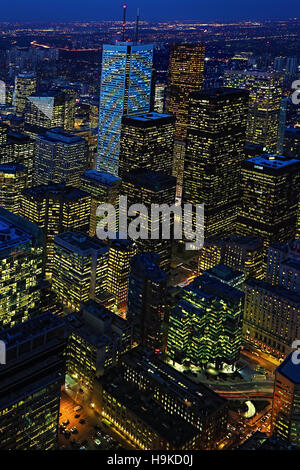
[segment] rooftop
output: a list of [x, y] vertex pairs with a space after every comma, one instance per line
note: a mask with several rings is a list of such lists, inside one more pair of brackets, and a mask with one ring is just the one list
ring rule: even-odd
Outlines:
[[19, 172], [23, 172], [27, 171], [27, 167], [21, 164], [9, 163], [5, 163], [7, 164], [0, 164], [0, 172], [11, 174], [13, 174]]
[[138, 274], [140, 277], [149, 279], [156, 282], [167, 282], [167, 275], [158, 265], [159, 259], [159, 255], [155, 253], [142, 253], [135, 256], [131, 261], [131, 272], [134, 274]]
[[173, 115], [154, 112], [149, 112], [151, 113], [145, 113], [136, 115], [128, 116], [124, 116], [123, 118], [123, 122], [144, 127], [152, 126], [153, 124], [157, 124], [158, 122], [162, 123], [175, 121], [175, 117]]
[[220, 280], [228, 282], [244, 278], [244, 273], [240, 271], [235, 270], [228, 266], [221, 263], [204, 272], [212, 277], [220, 279]]
[[158, 402], [153, 399], [151, 391], [142, 391], [136, 386], [129, 383], [118, 375], [116, 377], [116, 371], [113, 370], [100, 379], [104, 389], [108, 392], [146, 424], [152, 428], [156, 433], [174, 446], [182, 446], [185, 442], [189, 442], [193, 437], [198, 436], [200, 432], [198, 429], [187, 422], [177, 414], [173, 414], [166, 412]]
[[136, 187], [144, 188], [154, 192], [158, 192], [168, 188], [174, 187], [175, 192], [176, 178], [159, 172], [145, 170], [143, 169], [136, 169], [123, 175], [123, 181], [126, 183], [130, 183]]
[[300, 368], [299, 364], [294, 364], [292, 360], [292, 354], [291, 352], [278, 367], [276, 370], [276, 372], [281, 374], [293, 383], [296, 384], [300, 384]]
[[248, 96], [248, 93], [249, 94], [247, 90], [227, 87], [223, 87], [225, 88], [209, 88], [204, 90], [192, 92], [190, 96], [197, 99], [205, 98], [210, 99], [215, 99], [226, 98], [232, 96], [242, 96], [240, 95]]
[[55, 236], [55, 244], [65, 247], [82, 256], [89, 256], [93, 253], [96, 252], [98, 256], [108, 252], [109, 248], [107, 244], [95, 237], [93, 238], [82, 232], [72, 232], [68, 231]]
[[54, 184], [37, 186], [23, 190], [23, 194], [26, 196], [32, 197], [38, 200], [41, 200], [45, 198], [60, 198], [66, 201], [75, 201], [84, 197], [89, 197], [88, 193], [77, 188], [71, 187], [64, 184]]
[[87, 179], [98, 184], [106, 186], [111, 186], [117, 182], [121, 182], [121, 178], [120, 178], [109, 173], [97, 171], [98, 170], [89, 170], [85, 171], [82, 177]]
[[50, 330], [55, 329], [64, 325], [64, 320], [56, 315], [49, 312], [42, 314], [37, 316], [15, 326], [7, 330], [0, 332], [0, 340], [4, 341], [6, 345], [7, 349], [14, 347], [24, 342], [27, 342], [35, 337], [42, 336], [46, 332]]
[[176, 396], [181, 401], [193, 409], [198, 414], [208, 415], [227, 403], [225, 399], [201, 383], [196, 384], [183, 374], [161, 360], [159, 356], [149, 349], [141, 346], [138, 346], [127, 353], [122, 358], [122, 362], [125, 366], [130, 367], [139, 372], [139, 374], [149, 378], [152, 383], [164, 387], [164, 390]]
[[224, 245], [237, 245], [242, 246], [249, 249], [253, 249], [262, 248], [263, 244], [262, 238], [250, 236], [245, 236], [233, 234], [229, 234], [231, 235], [226, 235], [222, 237], [216, 236], [210, 237], [206, 239], [204, 246], [217, 245], [217, 246]]
[[247, 287], [257, 289], [264, 290], [271, 293], [272, 294], [276, 297], [285, 298], [287, 299], [298, 307], [300, 307], [300, 295], [296, 293], [278, 285], [272, 285], [264, 281], [252, 278], [250, 278], [245, 282], [244, 286]]
[[10, 248], [32, 241], [33, 244], [37, 243], [40, 244], [42, 243], [42, 233], [41, 229], [34, 224], [23, 218], [4, 209], [5, 208], [0, 207], [0, 257], [1, 255], [5, 256]]
[[262, 155], [253, 157], [247, 160], [243, 163], [244, 168], [251, 166], [255, 169], [262, 170], [266, 169], [277, 170], [285, 169], [294, 165], [298, 166], [300, 170], [300, 161], [296, 159], [286, 157], [277, 155], [264, 154]]
[[38, 137], [38, 140], [46, 141], [56, 143], [61, 142], [59, 143], [68, 144], [73, 144], [77, 143], [84, 142], [84, 139], [81, 137], [65, 131], [59, 128], [53, 128], [53, 129], [46, 131], [44, 135]]
[[195, 278], [193, 282], [183, 289], [186, 292], [191, 292], [213, 298], [217, 298], [231, 302], [238, 302], [244, 297], [244, 293], [236, 288], [229, 285], [216, 278], [212, 278], [209, 274], [205, 273], [204, 274]]
[[300, 139], [300, 128], [289, 127], [285, 129], [285, 136], [293, 136], [291, 137], [296, 138]]
[[129, 328], [128, 322], [101, 305], [92, 300], [90, 300], [83, 304], [80, 312], [76, 314], [71, 314], [66, 317], [67, 323], [70, 329], [95, 347], [98, 348], [111, 343], [112, 337], [117, 335], [114, 326], [119, 330], [121, 335], [122, 330]]

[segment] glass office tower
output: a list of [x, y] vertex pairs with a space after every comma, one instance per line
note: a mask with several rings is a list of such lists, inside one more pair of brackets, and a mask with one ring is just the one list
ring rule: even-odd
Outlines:
[[132, 43], [120, 43], [117, 45], [103, 45], [99, 116], [98, 152], [97, 163], [97, 169], [118, 176], [118, 167], [121, 127], [121, 120], [123, 115], [132, 115], [142, 113], [150, 112], [151, 83], [153, 55], [153, 45], [135, 45]]

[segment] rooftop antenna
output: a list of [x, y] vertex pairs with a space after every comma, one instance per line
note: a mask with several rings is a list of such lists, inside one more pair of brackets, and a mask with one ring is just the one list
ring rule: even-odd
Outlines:
[[140, 11], [139, 13], [139, 9], [138, 7], [137, 12], [136, 24], [135, 37], [135, 42], [137, 45], [138, 41], [139, 25], [139, 17]]
[[123, 16], [122, 33], [122, 41], [125, 42], [125, 35], [126, 19], [126, 12], [127, 6], [125, 3], [123, 6]]

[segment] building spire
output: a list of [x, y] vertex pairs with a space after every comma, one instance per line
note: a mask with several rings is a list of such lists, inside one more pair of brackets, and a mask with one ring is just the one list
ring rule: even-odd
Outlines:
[[123, 15], [122, 32], [122, 40], [124, 43], [125, 39], [125, 35], [126, 19], [126, 12], [127, 6], [125, 3], [123, 6]]
[[139, 7], [137, 10], [136, 24], [135, 37], [135, 42], [137, 45], [138, 41], [139, 27], [139, 16], [140, 12], [139, 11]]

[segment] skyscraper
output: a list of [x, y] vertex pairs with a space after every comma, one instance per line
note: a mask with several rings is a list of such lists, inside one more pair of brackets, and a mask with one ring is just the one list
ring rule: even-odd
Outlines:
[[125, 42], [114, 45], [103, 45], [99, 114], [98, 154], [97, 161], [97, 169], [118, 176], [121, 124], [122, 116], [150, 112], [151, 83], [153, 52], [153, 45], [143, 45]]
[[105, 290], [107, 283], [108, 253], [109, 249], [108, 246], [96, 238], [92, 239], [87, 235], [81, 232], [65, 232], [58, 235], [54, 238], [54, 254], [52, 274], [52, 288], [66, 308], [74, 311], [79, 309], [82, 303], [86, 302], [91, 299], [94, 300]]
[[119, 176], [121, 177], [127, 172], [137, 168], [142, 168], [167, 174], [172, 175], [174, 140], [174, 124], [175, 120], [174, 116], [152, 112], [152, 113], [141, 114], [132, 116], [124, 116], [122, 120], [122, 126], [120, 152], [119, 159]]
[[243, 292], [205, 273], [198, 277], [178, 294], [179, 299], [170, 312], [167, 349], [168, 355], [175, 361], [182, 364], [190, 363], [200, 367], [212, 363], [221, 368], [224, 363], [233, 368], [239, 358], [242, 339], [242, 321], [244, 296]]
[[189, 98], [191, 92], [200, 91], [202, 88], [204, 76], [204, 69], [205, 47], [203, 44], [188, 44], [184, 43], [171, 46], [169, 64], [167, 93], [166, 96], [166, 104], [165, 108], [167, 113], [174, 114], [176, 118], [175, 129], [175, 139], [173, 165], [173, 176], [177, 177], [178, 190], [178, 194], [181, 194], [185, 153], [185, 141], [187, 134], [189, 107]]
[[54, 252], [54, 237], [60, 233], [67, 231], [82, 231], [88, 234], [89, 226], [91, 198], [87, 193], [79, 189], [62, 185], [55, 184], [46, 186], [39, 186], [24, 190], [21, 199], [21, 215], [42, 228], [45, 238], [45, 248], [44, 258], [46, 273], [47, 277], [51, 277], [52, 271]]
[[27, 168], [28, 176], [28, 187], [32, 186], [33, 174], [33, 164], [35, 148], [35, 143], [33, 139], [26, 135], [15, 132], [9, 129], [9, 127], [0, 123], [0, 164], [10, 163], [23, 165]]
[[300, 380], [299, 365], [294, 363], [291, 354], [279, 365], [275, 372], [275, 378], [273, 400], [271, 424], [271, 433], [282, 438], [286, 443], [291, 444], [298, 448], [300, 447], [300, 420], [299, 411], [300, 389]]
[[287, 127], [285, 130], [283, 146], [283, 154], [288, 157], [295, 158], [300, 160], [300, 128]]
[[88, 144], [83, 138], [61, 130], [62, 129], [51, 129], [43, 135], [38, 137], [36, 141], [36, 148], [34, 162], [34, 181], [35, 185], [46, 185], [50, 183], [64, 183], [71, 186], [80, 187], [80, 178], [82, 174], [88, 167]]
[[154, 102], [154, 111], [158, 113], [162, 113], [164, 112], [165, 104], [165, 99], [166, 85], [163, 83], [155, 83]]
[[287, 57], [286, 66], [286, 74], [291, 77], [295, 77], [297, 75], [298, 67], [298, 58], [296, 57]]
[[266, 281], [273, 285], [280, 285], [299, 294], [300, 294], [300, 239], [286, 243], [276, 243], [268, 248], [268, 255], [266, 277]]
[[199, 274], [203, 274], [207, 270], [221, 263], [234, 269], [239, 270], [244, 272], [246, 279], [250, 277], [261, 278], [263, 277], [263, 239], [249, 236], [240, 236], [233, 234], [222, 237], [212, 237], [205, 240], [203, 248], [200, 250], [198, 264], [198, 270]]
[[0, 450], [56, 450], [58, 442], [58, 425], [61, 388], [64, 382], [65, 364], [64, 352], [66, 343], [64, 321], [56, 315], [45, 313], [13, 327], [7, 331], [0, 333], [0, 339], [6, 344], [6, 364], [0, 366]]
[[266, 155], [268, 154], [248, 159], [243, 162], [242, 171], [242, 198], [241, 211], [238, 218], [237, 230], [240, 235], [248, 235], [261, 237], [264, 241], [264, 255], [266, 260], [268, 246], [275, 242], [286, 242], [294, 239], [296, 232], [298, 206], [300, 182], [300, 164], [299, 160], [291, 159], [276, 155]]
[[24, 165], [16, 164], [0, 164], [0, 205], [11, 212], [18, 214], [20, 213], [20, 204], [21, 194], [22, 190], [28, 186], [28, 174], [27, 169]]
[[32, 316], [37, 314], [41, 293], [42, 268], [43, 256], [43, 239], [42, 232], [37, 226], [18, 216], [0, 207], [0, 290], [1, 294], [0, 299], [0, 330], [10, 328], [18, 323], [26, 321]]
[[16, 110], [17, 114], [23, 114], [25, 109], [26, 102], [28, 97], [34, 94], [36, 91], [37, 84], [36, 75], [34, 72], [24, 72], [16, 76], [15, 81], [15, 98]]
[[[170, 234], [169, 239], [160, 236], [162, 221], [165, 221], [167, 216], [163, 210], [159, 211], [155, 214], [152, 213], [152, 204], [160, 205], [167, 204], [169, 209], [175, 203], [176, 181], [174, 177], [162, 173], [141, 169], [137, 169], [123, 175], [123, 182], [122, 187], [123, 195], [127, 196], [128, 206], [135, 204], [143, 204], [148, 212], [139, 214], [141, 231], [147, 230], [148, 238], [141, 237], [136, 240], [136, 244], [139, 252], [153, 252], [159, 254], [159, 266], [168, 272], [170, 266], [172, 251], [172, 244], [171, 239], [173, 235], [174, 218], [172, 212], [170, 218]], [[128, 222], [132, 221], [133, 217], [128, 216]], [[127, 217], [126, 213], [123, 217]], [[122, 216], [120, 210], [120, 217]]]
[[224, 79], [224, 85], [228, 87], [243, 89], [249, 90], [249, 109], [247, 125], [246, 140], [250, 142], [263, 145], [269, 151], [276, 151], [278, 136], [278, 129], [279, 117], [282, 95], [283, 74], [275, 72], [245, 71], [226, 71]]
[[127, 302], [130, 267], [130, 261], [137, 252], [136, 245], [131, 240], [125, 239], [110, 240], [110, 243], [107, 277], [107, 290], [113, 294], [115, 299], [114, 306], [123, 309]]
[[278, 136], [277, 153], [280, 154], [284, 154], [283, 149], [285, 132], [287, 123], [287, 114], [289, 99], [285, 98], [281, 100], [281, 103], [279, 117]]
[[80, 312], [66, 316], [67, 326], [69, 333], [66, 353], [67, 363], [67, 372], [84, 390], [86, 399], [88, 399], [86, 392], [92, 391], [96, 385], [96, 378], [102, 375], [119, 361], [121, 355], [130, 350], [132, 346], [132, 327], [128, 322], [92, 300], [90, 300], [82, 305]]
[[89, 232], [90, 236], [95, 236], [97, 225], [100, 219], [97, 215], [97, 209], [100, 204], [107, 203], [114, 205], [116, 212], [118, 212], [119, 202], [119, 196], [121, 189], [121, 178], [108, 173], [102, 172], [95, 170], [87, 170], [81, 177], [81, 188], [91, 196], [91, 205], [90, 228]]
[[251, 278], [244, 283], [245, 297], [245, 301], [243, 325], [243, 331], [244, 341], [257, 346], [263, 351], [280, 359], [285, 357], [291, 351], [291, 346], [294, 340], [300, 338], [300, 294], [279, 285], [272, 285], [264, 281]]
[[217, 235], [223, 235], [234, 231], [239, 207], [240, 191], [240, 171], [242, 162], [245, 158], [244, 151], [248, 96], [246, 91], [224, 88], [207, 90], [191, 94], [190, 101], [190, 119], [188, 127], [187, 144], [185, 157], [183, 189], [182, 199], [183, 203], [198, 204], [204, 204], [204, 232], [205, 238]]
[[134, 257], [131, 262], [131, 270], [129, 280], [128, 301], [126, 318], [133, 328], [133, 337], [136, 342], [159, 352], [164, 352], [166, 347], [167, 331], [167, 276], [165, 272], [159, 268], [158, 264], [159, 256], [152, 253], [143, 253]]
[[66, 93], [57, 90], [33, 94], [27, 99], [24, 113], [25, 123], [24, 129], [26, 133], [34, 137], [44, 133], [47, 129], [56, 128], [60, 128], [64, 129], [70, 127], [69, 112], [70, 101], [72, 98]]
[[66, 130], [70, 131], [74, 128], [75, 120], [76, 94], [77, 96], [76, 89], [71, 86], [67, 85], [62, 85], [58, 87], [58, 91], [59, 90], [64, 93], [67, 97], [65, 107], [64, 124], [63, 128]]
[[174, 114], [176, 118], [176, 130], [175, 135], [177, 139], [183, 140], [186, 138], [187, 132], [189, 105], [189, 96], [191, 92], [200, 91], [203, 83], [204, 71], [205, 45], [201, 44], [188, 44], [184, 43], [171, 46], [169, 65], [169, 71], [166, 104], [166, 109], [167, 113]]

